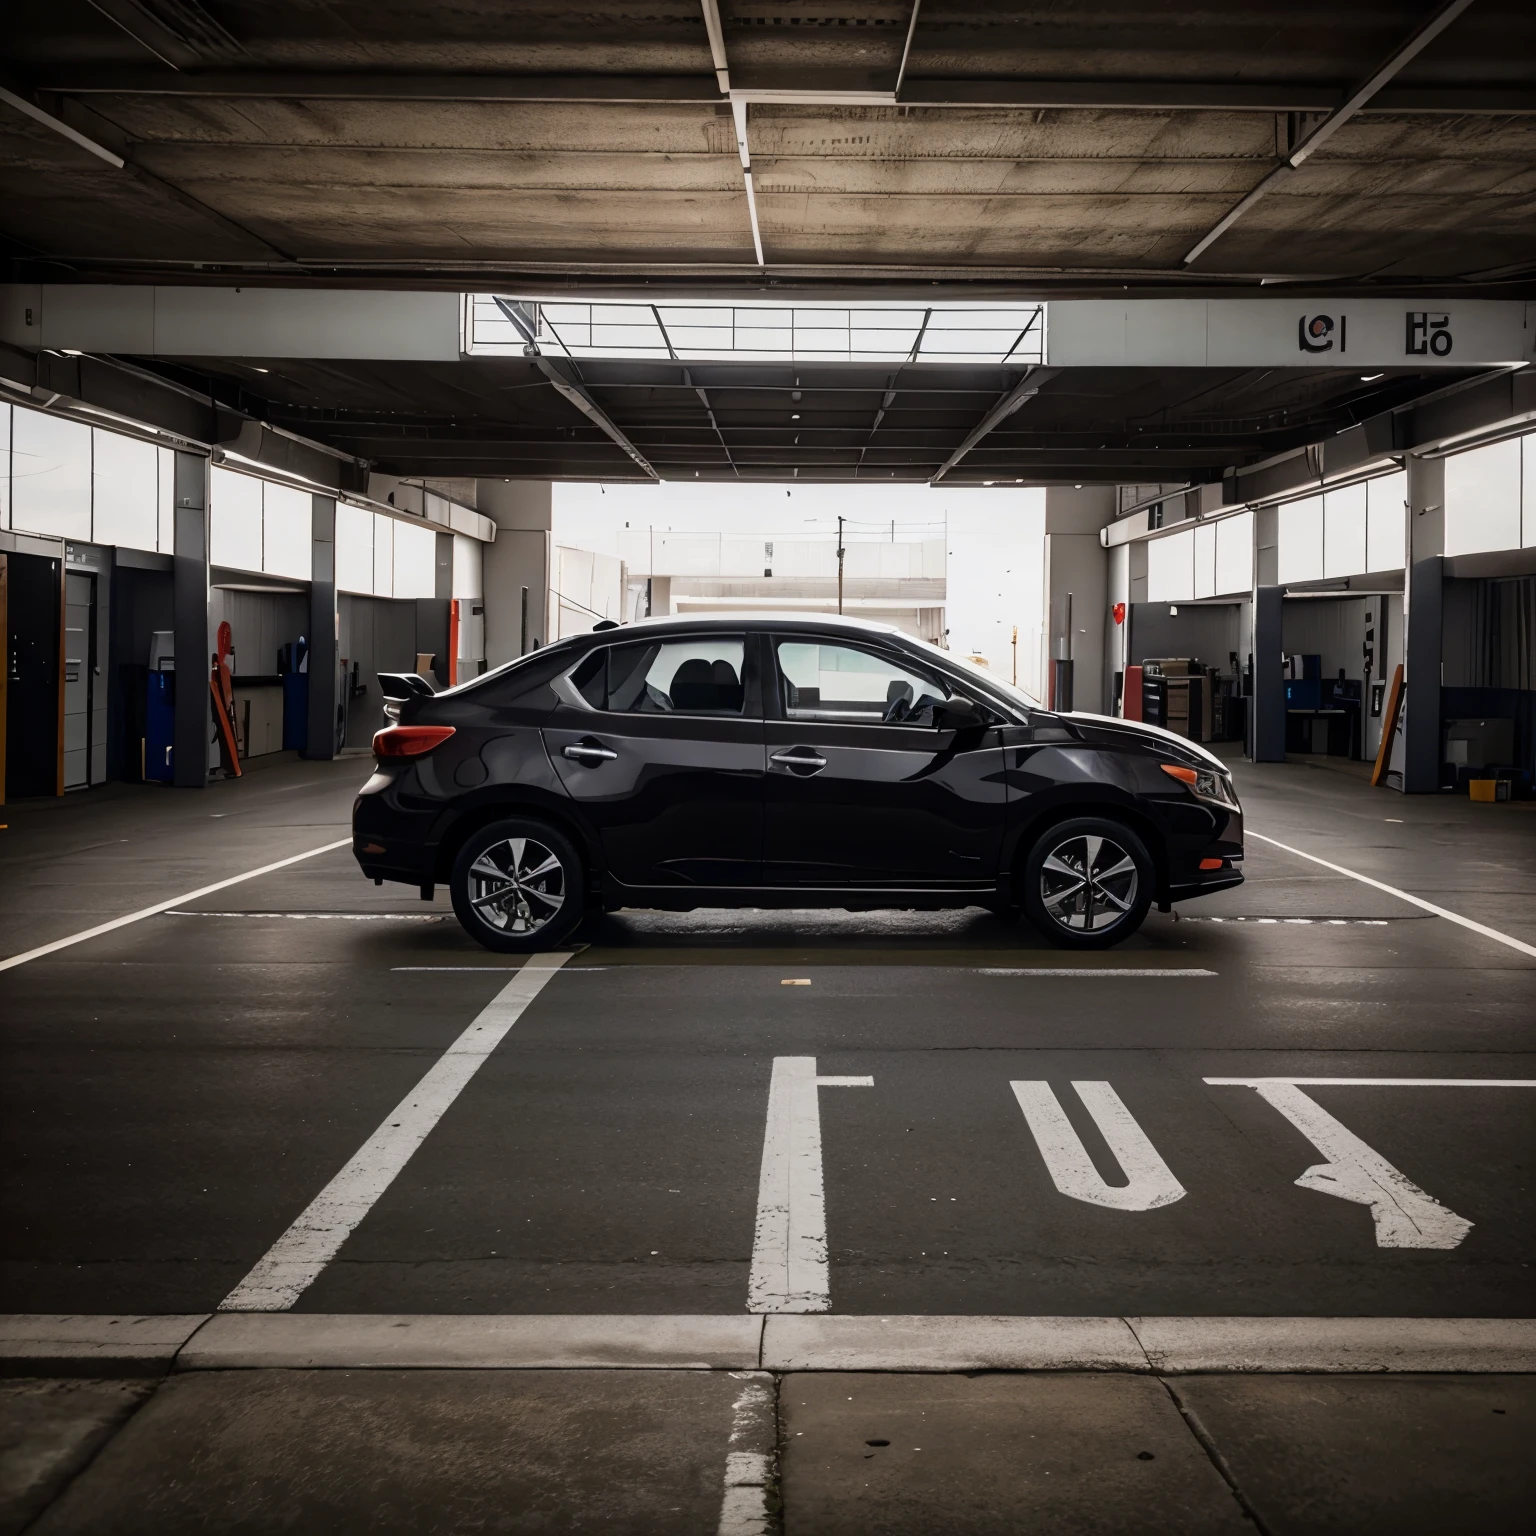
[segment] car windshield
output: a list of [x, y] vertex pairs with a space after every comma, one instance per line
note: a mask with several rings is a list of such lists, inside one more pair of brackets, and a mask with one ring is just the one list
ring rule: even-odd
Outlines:
[[930, 641], [924, 640], [918, 643], [937, 652], [949, 668], [974, 677], [987, 688], [1002, 695], [1022, 708], [1037, 710], [1043, 708], [1040, 702], [1024, 690], [1002, 678], [988, 668], [977, 664], [954, 652], [941, 650]]

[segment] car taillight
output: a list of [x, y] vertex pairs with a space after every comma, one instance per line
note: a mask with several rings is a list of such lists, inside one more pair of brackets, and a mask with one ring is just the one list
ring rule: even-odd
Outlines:
[[373, 750], [380, 759], [417, 757], [426, 754], [456, 733], [452, 726], [407, 726], [392, 726], [376, 733], [372, 743]]

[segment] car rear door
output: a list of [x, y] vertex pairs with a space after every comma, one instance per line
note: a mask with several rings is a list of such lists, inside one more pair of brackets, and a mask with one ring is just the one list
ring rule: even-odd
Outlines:
[[739, 629], [626, 642], [592, 651], [556, 691], [563, 699], [544, 729], [548, 750], [560, 779], [598, 836], [610, 876], [628, 887], [752, 886], [761, 880], [764, 756], [761, 692], [755, 653]]
[[998, 730], [986, 725], [944, 730], [934, 723], [934, 706], [952, 693], [939, 674], [895, 648], [811, 634], [780, 633], [765, 637], [765, 689], [767, 758], [764, 882], [777, 886], [994, 889], [1006, 811]]

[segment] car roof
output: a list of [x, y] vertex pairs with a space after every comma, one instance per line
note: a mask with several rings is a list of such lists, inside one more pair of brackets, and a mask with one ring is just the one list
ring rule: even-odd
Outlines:
[[803, 612], [745, 610], [652, 616], [595, 632], [605, 640], [629, 632], [653, 632], [659, 629], [674, 628], [682, 631], [748, 624], [757, 628], [777, 628], [804, 629], [809, 627], [872, 637], [891, 637], [910, 640], [917, 638], [893, 625], [853, 616]]

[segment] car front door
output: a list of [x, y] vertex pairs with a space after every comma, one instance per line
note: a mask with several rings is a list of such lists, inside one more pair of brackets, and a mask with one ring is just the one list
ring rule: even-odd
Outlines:
[[764, 873], [766, 883], [780, 886], [992, 888], [997, 877], [1006, 799], [998, 731], [982, 723], [947, 729], [940, 716], [952, 691], [939, 674], [898, 648], [790, 634], [766, 636], [765, 690], [767, 755]]
[[544, 730], [549, 753], [562, 782], [598, 835], [609, 874], [628, 887], [752, 886], [761, 880], [764, 760], [761, 690], [755, 656], [740, 631], [622, 643], [593, 650], [556, 690], [563, 698]]

